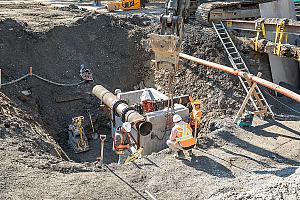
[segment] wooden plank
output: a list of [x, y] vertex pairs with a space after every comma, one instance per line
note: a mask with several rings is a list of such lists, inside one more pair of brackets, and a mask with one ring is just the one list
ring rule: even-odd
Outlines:
[[60, 103], [73, 101], [78, 100], [80, 100], [84, 98], [83, 96], [79, 96], [75, 95], [73, 96], [59, 96], [55, 97], [55, 102]]

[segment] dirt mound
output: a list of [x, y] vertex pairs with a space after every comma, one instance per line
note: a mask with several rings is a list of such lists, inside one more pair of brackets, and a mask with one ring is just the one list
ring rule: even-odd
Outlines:
[[[202, 109], [204, 113], [203, 126], [201, 130], [206, 132], [214, 130], [216, 124], [221, 123], [215, 118], [220, 117], [232, 117], [241, 104], [245, 93], [242, 88], [237, 77], [235, 77], [223, 72], [208, 68], [204, 66], [200, 66], [188, 61], [183, 60], [183, 68], [176, 76], [176, 80], [175, 93], [178, 95], [187, 94], [193, 96], [194, 99], [200, 99], [202, 103]], [[187, 24], [185, 27], [185, 41], [183, 47], [184, 53], [203, 59], [225, 65], [230, 66], [226, 53], [217, 35], [212, 28], [206, 28], [196, 24]], [[165, 91], [168, 85], [164, 71], [156, 72], [155, 78], [157, 86], [160, 90]]]

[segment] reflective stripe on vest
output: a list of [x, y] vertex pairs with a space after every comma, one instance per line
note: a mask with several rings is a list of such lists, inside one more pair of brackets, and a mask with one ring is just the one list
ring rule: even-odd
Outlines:
[[113, 149], [116, 150], [122, 150], [122, 148], [118, 148], [118, 146], [116, 144], [116, 140], [117, 134], [120, 135], [121, 139], [121, 144], [119, 145], [124, 145], [124, 139], [122, 133], [117, 131], [118, 132], [115, 132], [113, 145]]
[[181, 136], [177, 138], [176, 139], [177, 142], [180, 142], [188, 140], [192, 138], [193, 138], [192, 133], [192, 131], [188, 128], [188, 124], [183, 124], [185, 125], [177, 125], [179, 126], [178, 128], [179, 130], [179, 128], [183, 130], [178, 132], [182, 132]]
[[198, 122], [198, 118], [202, 117], [201, 116], [201, 111], [199, 110], [193, 110], [192, 113], [192, 117], [193, 121], [197, 120]]
[[202, 116], [202, 112], [199, 110], [193, 110], [191, 114], [191, 117], [190, 124], [193, 125], [197, 124], [197, 126], [200, 125], [200, 121]]

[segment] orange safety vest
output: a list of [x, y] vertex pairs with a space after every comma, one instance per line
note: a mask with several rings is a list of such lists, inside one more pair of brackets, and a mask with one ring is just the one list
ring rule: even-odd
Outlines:
[[202, 117], [202, 112], [199, 110], [192, 109], [194, 110], [191, 112], [191, 116], [190, 123], [189, 123], [191, 127], [201, 128], [200, 127], [200, 121]]
[[177, 142], [183, 147], [188, 147], [192, 146], [196, 144], [196, 141], [192, 134], [192, 128], [186, 123], [184, 124], [177, 125], [178, 127], [176, 128], [177, 132], [177, 136], [176, 141]]
[[121, 138], [121, 144], [119, 145], [124, 145], [125, 143], [125, 139], [126, 139], [128, 140], [128, 134], [125, 135], [126, 138], [124, 138], [123, 134], [122, 134], [121, 130], [117, 130], [114, 135], [113, 146], [113, 151], [120, 151], [124, 150], [123, 148], [119, 148], [116, 144], [117, 141], [116, 140], [118, 134]]

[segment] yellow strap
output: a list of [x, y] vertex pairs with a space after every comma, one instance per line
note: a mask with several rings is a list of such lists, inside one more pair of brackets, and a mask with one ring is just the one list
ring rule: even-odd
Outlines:
[[281, 21], [278, 25], [277, 23], [276, 31], [275, 40], [274, 44], [275, 42], [274, 54], [276, 54], [278, 56], [282, 55], [281, 54], [281, 47], [284, 34], [284, 31], [285, 25], [284, 21]]
[[138, 149], [135, 153], [134, 153], [127, 157], [127, 158], [124, 163], [125, 164], [126, 164], [135, 160], [139, 159], [141, 157], [143, 150], [143, 148]]
[[266, 36], [266, 32], [264, 22], [261, 23], [263, 37], [265, 40]]
[[80, 136], [80, 140], [83, 141], [83, 131], [81, 126], [79, 129]]
[[257, 29], [257, 34], [255, 39], [254, 44], [255, 51], [258, 51], [258, 40], [260, 33], [259, 29], [258, 31]]
[[263, 38], [266, 38], [266, 32], [265, 28], [264, 21], [262, 18], [259, 22], [255, 22], [258, 24], [256, 24], [256, 28], [257, 34], [255, 39], [254, 44], [255, 51], [258, 51], [258, 41], [260, 34], [261, 31], [262, 33]]

